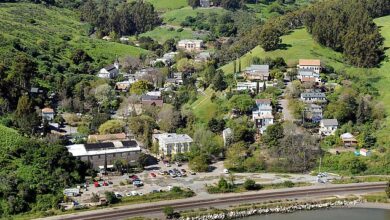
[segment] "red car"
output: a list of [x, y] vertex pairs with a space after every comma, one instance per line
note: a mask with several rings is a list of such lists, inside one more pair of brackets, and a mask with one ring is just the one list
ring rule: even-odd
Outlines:
[[156, 177], [156, 174], [154, 173], [150, 173], [150, 176], [154, 178]]
[[100, 184], [98, 182], [94, 182], [94, 186], [96, 187], [100, 187]]
[[103, 186], [108, 186], [108, 183], [104, 181], [103, 184]]

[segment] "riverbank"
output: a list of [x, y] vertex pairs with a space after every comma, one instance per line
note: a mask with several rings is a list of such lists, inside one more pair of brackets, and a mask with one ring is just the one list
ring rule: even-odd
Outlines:
[[219, 209], [195, 210], [180, 212], [180, 220], [215, 220], [234, 219], [258, 215], [263, 215], [281, 213], [290, 213], [298, 211], [307, 210], [313, 210], [334, 208], [349, 207], [357, 207], [358, 204], [364, 204], [362, 200], [356, 197], [348, 197], [350, 198], [338, 199], [325, 199], [313, 201], [271, 201], [267, 203], [253, 204], [246, 204], [231, 208], [227, 209]]
[[379, 209], [383, 209], [390, 210], [390, 204], [388, 203], [376, 203], [368, 202], [365, 202], [361, 203], [357, 203], [356, 205], [352, 206], [347, 206], [350, 208], [366, 208]]

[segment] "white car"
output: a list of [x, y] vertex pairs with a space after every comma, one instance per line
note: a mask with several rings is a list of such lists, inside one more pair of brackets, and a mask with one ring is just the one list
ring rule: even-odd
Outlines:
[[121, 194], [118, 192], [114, 192], [115, 196], [118, 198], [122, 198], [123, 197], [122, 194]]
[[223, 172], [225, 174], [229, 174], [229, 170], [228, 169], [224, 169]]
[[171, 186], [166, 187], [168, 188], [168, 191], [171, 191], [173, 187]]
[[130, 192], [132, 196], [136, 196], [140, 194], [136, 191], [132, 191]]

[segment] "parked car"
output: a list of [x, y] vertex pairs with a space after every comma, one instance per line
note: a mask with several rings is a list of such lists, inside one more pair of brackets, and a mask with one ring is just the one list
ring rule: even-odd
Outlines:
[[185, 169], [181, 169], [181, 172], [186, 173], [186, 170]]
[[190, 171], [188, 172], [192, 175], [196, 175], [196, 172], [192, 171]]
[[131, 192], [128, 192], [124, 195], [128, 197], [129, 196], [133, 196]]
[[161, 175], [165, 175], [165, 172], [167, 171], [159, 170], [158, 174], [159, 173]]
[[122, 198], [123, 196], [118, 192], [114, 192], [115, 196], [118, 198]]
[[175, 164], [179, 167], [183, 166], [182, 165], [180, 162], [175, 162]]
[[170, 186], [167, 187], [168, 191], [171, 191], [173, 187], [173, 186], [168, 185]]
[[137, 180], [133, 182], [133, 185], [137, 187], [143, 186], [143, 182], [139, 180]]
[[154, 173], [150, 173], [150, 176], [154, 178], [156, 177], [156, 174]]
[[96, 180], [94, 183], [95, 188], [96, 187], [100, 187], [100, 185]]
[[228, 169], [224, 169], [223, 172], [224, 174], [228, 174], [229, 172], [229, 170]]

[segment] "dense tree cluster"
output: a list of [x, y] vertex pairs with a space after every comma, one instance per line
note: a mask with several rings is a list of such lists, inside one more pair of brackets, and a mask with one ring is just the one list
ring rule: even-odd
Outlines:
[[[390, 6], [390, 2], [379, 0], [375, 1], [357, 0], [342, 1], [336, 0], [332, 0], [319, 3], [307, 9], [304, 20], [308, 30], [318, 42], [335, 50], [343, 52], [346, 60], [353, 65], [360, 67], [372, 67], [377, 65], [381, 61], [383, 53], [383, 38], [380, 34], [378, 28], [372, 20], [372, 15], [383, 15]], [[373, 11], [373, 5], [377, 6], [381, 2], [384, 11]]]
[[113, 32], [120, 35], [126, 35], [139, 34], [151, 30], [162, 22], [161, 21], [152, 4], [144, 1], [135, 1], [119, 3], [115, 1], [103, 0], [104, 1], [87, 0], [81, 7], [81, 19], [89, 23], [95, 27], [100, 35], [107, 35]]
[[39, 211], [44, 211], [58, 207], [57, 205], [63, 198], [61, 190], [74, 184], [83, 181], [86, 171], [85, 165], [70, 155], [64, 147], [55, 144], [49, 146], [45, 143], [33, 140], [29, 140], [17, 134], [14, 130], [0, 126], [0, 162], [1, 166], [0, 175], [0, 217], [4, 217], [32, 210]]

